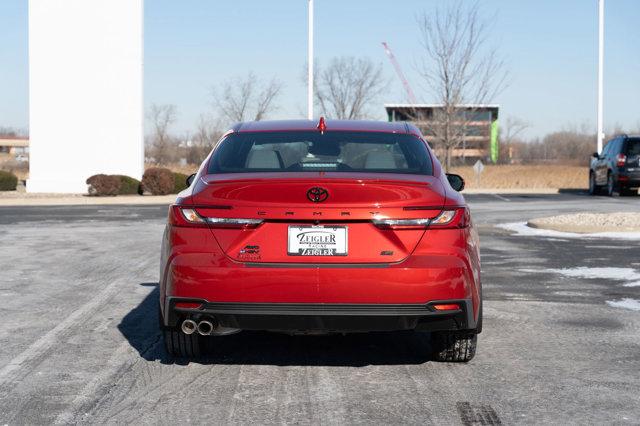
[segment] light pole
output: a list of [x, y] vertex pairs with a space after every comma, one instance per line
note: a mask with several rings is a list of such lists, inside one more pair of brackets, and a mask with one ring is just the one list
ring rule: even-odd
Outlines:
[[314, 118], [313, 108], [314, 102], [314, 66], [313, 62], [314, 58], [313, 51], [313, 8], [313, 0], [308, 0], [308, 119], [311, 120]]
[[597, 152], [602, 153], [604, 135], [603, 124], [604, 119], [603, 112], [603, 83], [604, 61], [604, 6], [605, 0], [598, 0], [599, 35], [598, 38], [599, 45], [598, 52], [598, 83], [597, 128]]

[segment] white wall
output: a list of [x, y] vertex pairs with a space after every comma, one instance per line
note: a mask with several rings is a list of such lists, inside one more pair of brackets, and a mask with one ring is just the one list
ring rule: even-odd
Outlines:
[[30, 118], [30, 177], [26, 185], [29, 192], [48, 192], [85, 193], [87, 188], [85, 181], [91, 175], [99, 173], [128, 175], [139, 179], [143, 172], [144, 153], [143, 134], [142, 68], [143, 64], [143, 0], [29, 0]]

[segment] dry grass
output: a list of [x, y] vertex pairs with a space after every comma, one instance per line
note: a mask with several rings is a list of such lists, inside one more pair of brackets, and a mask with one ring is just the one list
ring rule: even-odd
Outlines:
[[173, 172], [182, 173], [186, 175], [190, 175], [198, 171], [199, 164], [193, 164], [181, 165], [178, 163], [174, 163], [160, 166], [152, 164], [147, 163], [145, 166], [145, 170], [152, 167], [162, 167], [167, 168], [173, 171]]
[[583, 166], [543, 165], [487, 165], [484, 170], [478, 184], [474, 170], [471, 166], [453, 168], [452, 173], [460, 174], [465, 179], [467, 188], [526, 189], [556, 188], [565, 189], [583, 189], [588, 187], [588, 168]]

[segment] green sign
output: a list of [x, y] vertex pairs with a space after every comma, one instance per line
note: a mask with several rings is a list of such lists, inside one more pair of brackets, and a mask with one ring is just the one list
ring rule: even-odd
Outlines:
[[490, 158], [493, 163], [497, 163], [499, 154], [498, 133], [498, 121], [494, 120], [491, 124], [490, 145]]

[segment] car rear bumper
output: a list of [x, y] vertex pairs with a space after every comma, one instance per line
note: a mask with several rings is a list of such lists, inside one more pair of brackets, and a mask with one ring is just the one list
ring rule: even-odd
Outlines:
[[619, 184], [626, 187], [630, 187], [635, 188], [640, 187], [640, 169], [633, 169], [635, 170], [618, 171], [618, 180]]
[[406, 305], [425, 304], [434, 300], [450, 300], [471, 299], [478, 303], [478, 291], [474, 283], [477, 279], [463, 259], [452, 256], [412, 256], [405, 261], [397, 264], [376, 264], [364, 265], [350, 264], [298, 265], [282, 264], [274, 265], [239, 263], [221, 258], [213, 266], [209, 256], [194, 255], [179, 255], [169, 266], [161, 293], [165, 297], [191, 298], [215, 302], [240, 303], [280, 303], [395, 304]]
[[[356, 331], [414, 329], [473, 329], [479, 316], [480, 296], [480, 266], [474, 239], [470, 238], [468, 230], [434, 231], [403, 261], [392, 263], [283, 263], [239, 262], [231, 259], [221, 252], [210, 233], [181, 230], [181, 235], [173, 237], [164, 245], [160, 286], [160, 298], [165, 325], [174, 326], [188, 315], [214, 315], [221, 324], [232, 328], [270, 330], [333, 330]], [[428, 307], [436, 301], [464, 301], [461, 312], [435, 312]], [[193, 301], [201, 306], [199, 310], [187, 311], [174, 307], [177, 301]]]
[[[471, 299], [433, 301], [425, 304], [329, 304], [307, 303], [247, 303], [211, 302], [203, 299], [170, 297], [166, 299], [164, 326], [176, 327], [183, 318], [213, 318], [221, 327], [249, 330], [262, 330], [296, 332], [321, 331], [328, 332], [352, 332], [414, 330], [426, 331], [475, 329], [477, 325], [473, 313], [473, 303]], [[433, 306], [440, 304], [457, 304], [459, 309], [440, 311]], [[187, 308], [175, 306], [179, 303], [197, 303], [199, 307]]]

